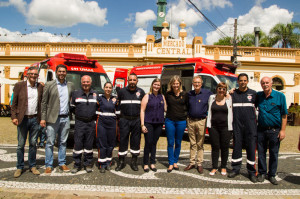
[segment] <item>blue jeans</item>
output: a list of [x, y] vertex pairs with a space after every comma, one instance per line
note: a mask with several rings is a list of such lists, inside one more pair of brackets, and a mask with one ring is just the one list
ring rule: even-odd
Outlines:
[[46, 133], [47, 135], [47, 140], [45, 150], [45, 156], [46, 154], [45, 161], [45, 166], [48, 167], [53, 167], [53, 147], [55, 143], [56, 135], [58, 139], [58, 162], [59, 166], [65, 165], [66, 163], [66, 144], [69, 132], [70, 126], [70, 122], [69, 117], [58, 117], [57, 121], [54, 123], [47, 123], [47, 129]]
[[[37, 142], [39, 146], [39, 147], [43, 147], [44, 145], [44, 143], [46, 139], [46, 128], [40, 126], [39, 129], [38, 136], [37, 134], [36, 140], [36, 144]], [[40, 139], [39, 142], [38, 142], [38, 138]]]
[[267, 174], [266, 154], [269, 145], [269, 169], [268, 176], [273, 178], [276, 174], [278, 162], [278, 155], [279, 151], [280, 143], [278, 136], [280, 130], [279, 128], [275, 129], [265, 130], [260, 130], [258, 127], [258, 170], [259, 174]]
[[37, 117], [28, 119], [27, 117], [24, 117], [21, 123], [17, 126], [18, 136], [17, 158], [17, 169], [23, 169], [24, 167], [24, 149], [28, 133], [29, 131], [29, 149], [28, 156], [29, 168], [31, 168], [36, 166], [36, 139], [38, 132], [39, 129], [39, 125], [36, 118]]
[[[179, 157], [181, 148], [181, 142], [183, 137], [184, 131], [186, 127], [186, 120], [180, 121], [174, 121], [167, 118], [165, 120], [165, 126], [168, 144], [168, 148], [167, 149], [168, 153], [168, 157], [169, 165], [173, 165], [173, 164], [178, 162]], [[174, 146], [174, 141], [175, 143], [175, 149]]]

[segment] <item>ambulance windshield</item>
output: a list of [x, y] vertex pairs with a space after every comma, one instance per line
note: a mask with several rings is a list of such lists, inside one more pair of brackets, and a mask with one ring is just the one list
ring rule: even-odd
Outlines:
[[227, 84], [228, 86], [228, 90], [231, 90], [232, 88], [236, 88], [238, 87], [237, 78], [237, 77], [228, 76], [222, 75], [217, 75], [217, 76], [221, 82], [223, 82]]
[[87, 75], [91, 76], [92, 80], [92, 89], [96, 91], [100, 94], [104, 94], [104, 92], [103, 87], [106, 82], [110, 82], [110, 81], [107, 75], [102, 73], [81, 72], [78, 72], [68, 71], [66, 79], [67, 79], [67, 81], [73, 82], [75, 89], [76, 90], [81, 88], [81, 77], [85, 75]]

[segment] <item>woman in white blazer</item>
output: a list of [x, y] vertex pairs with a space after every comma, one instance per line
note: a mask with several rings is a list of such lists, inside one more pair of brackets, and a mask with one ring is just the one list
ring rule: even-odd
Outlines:
[[232, 100], [229, 94], [227, 97], [227, 85], [222, 82], [218, 84], [216, 89], [217, 93], [216, 95], [211, 95], [208, 102], [209, 107], [208, 110], [207, 126], [209, 129], [209, 135], [212, 148], [212, 152], [211, 156], [212, 160], [212, 169], [209, 175], [214, 175], [218, 170], [218, 165], [219, 153], [221, 149], [221, 175], [227, 175], [226, 168], [229, 151], [229, 147], [231, 136], [233, 115], [232, 110]]

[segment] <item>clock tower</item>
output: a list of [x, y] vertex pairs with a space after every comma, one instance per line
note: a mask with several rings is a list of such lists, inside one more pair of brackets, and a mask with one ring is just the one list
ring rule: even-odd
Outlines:
[[157, 12], [157, 18], [156, 25], [153, 26], [153, 31], [155, 31], [155, 39], [158, 39], [158, 34], [160, 34], [163, 28], [162, 23], [165, 21], [166, 11], [167, 0], [158, 0], [157, 3], [158, 7]]

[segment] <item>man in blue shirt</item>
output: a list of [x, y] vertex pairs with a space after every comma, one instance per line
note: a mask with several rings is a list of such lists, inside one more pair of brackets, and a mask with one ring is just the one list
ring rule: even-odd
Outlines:
[[[203, 172], [203, 165], [202, 167], [203, 160], [203, 156], [204, 150], [203, 145], [205, 137], [206, 121], [207, 114], [208, 108], [208, 101], [209, 97], [214, 93], [206, 89], [201, 89], [203, 82], [201, 76], [195, 76], [193, 79], [193, 84], [194, 90], [190, 91], [189, 94], [188, 120], [187, 118], [188, 133], [190, 142], [190, 164], [183, 170], [187, 171], [196, 167], [198, 171], [201, 175]], [[197, 160], [195, 159], [197, 154]]]
[[45, 163], [46, 167], [45, 174], [50, 175], [52, 171], [53, 167], [53, 148], [55, 141], [56, 137], [58, 137], [58, 160], [59, 168], [64, 172], [69, 172], [70, 170], [66, 165], [66, 144], [69, 132], [70, 125], [69, 114], [69, 104], [71, 96], [71, 92], [74, 90], [74, 86], [72, 82], [66, 81], [67, 69], [66, 65], [58, 65], [56, 68], [56, 75], [57, 79], [51, 81], [46, 83], [44, 89], [42, 101], [41, 116], [41, 120], [40, 125], [47, 128], [46, 135], [47, 133], [47, 140], [45, 150]]
[[281, 93], [272, 89], [272, 81], [270, 77], [263, 77], [261, 80], [261, 86], [264, 92], [257, 92], [257, 104], [259, 112], [258, 121], [258, 173], [259, 171], [258, 180], [259, 182], [263, 182], [266, 177], [267, 172], [266, 155], [267, 149], [269, 145], [269, 165], [268, 180], [274, 185], [279, 185], [275, 177], [277, 169], [278, 161], [278, 156], [280, 144], [280, 141], [285, 138], [285, 132], [287, 120], [287, 110], [286, 99], [283, 93]]

